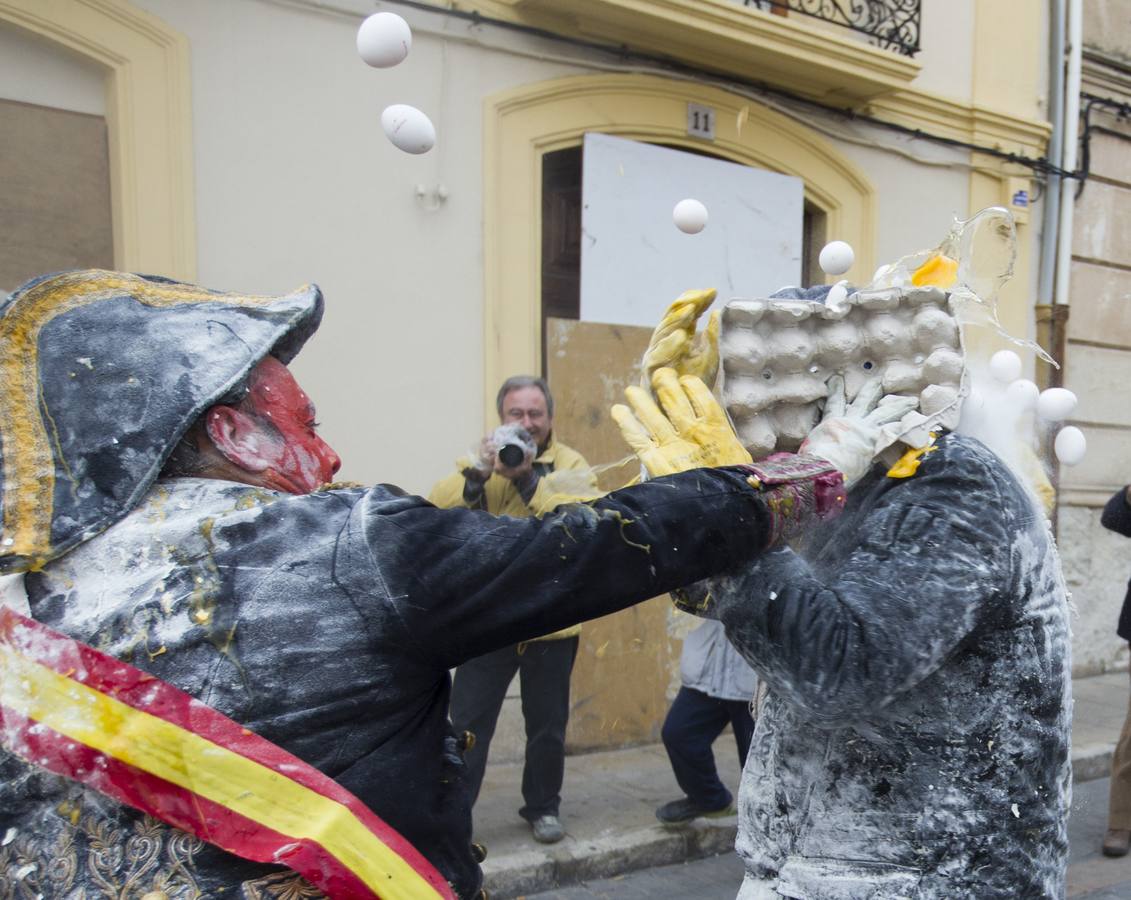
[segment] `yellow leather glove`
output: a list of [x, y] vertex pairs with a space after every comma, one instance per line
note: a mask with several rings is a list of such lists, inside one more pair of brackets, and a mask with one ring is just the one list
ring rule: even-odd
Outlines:
[[655, 370], [661, 367], [672, 367], [678, 375], [692, 375], [702, 380], [709, 389], [714, 385], [719, 365], [718, 341], [720, 322], [719, 311], [711, 312], [704, 332], [696, 332], [697, 320], [718, 295], [714, 289], [686, 291], [668, 307], [660, 323], [655, 329], [643, 358], [643, 386], [648, 387]]
[[620, 404], [612, 406], [612, 415], [625, 439], [651, 476], [655, 477], [699, 467], [750, 463], [753, 459], [739, 441], [726, 415], [702, 380], [690, 375], [678, 377], [673, 369], [665, 367], [656, 370], [652, 378], [652, 386], [659, 400], [660, 407], [643, 388], [631, 386], [624, 391], [632, 409]]

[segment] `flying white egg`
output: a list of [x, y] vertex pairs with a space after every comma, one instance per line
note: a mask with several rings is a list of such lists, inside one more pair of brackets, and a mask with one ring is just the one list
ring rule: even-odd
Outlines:
[[818, 261], [821, 269], [827, 274], [834, 275], [841, 275], [845, 273], [852, 267], [855, 258], [853, 249], [849, 244], [843, 241], [832, 241], [824, 246], [820, 252]]
[[1037, 412], [1041, 418], [1052, 422], [1061, 421], [1069, 417], [1076, 407], [1077, 403], [1077, 397], [1073, 392], [1064, 388], [1048, 388], [1039, 395], [1037, 403]]
[[1081, 462], [1086, 454], [1087, 444], [1085, 436], [1081, 430], [1073, 426], [1066, 426], [1059, 431], [1054, 442], [1054, 451], [1057, 458], [1061, 463], [1067, 466], [1074, 466]]
[[695, 234], [701, 232], [706, 226], [708, 219], [708, 211], [704, 204], [697, 200], [689, 198], [677, 203], [673, 209], [673, 222], [679, 230], [688, 234]]
[[1008, 385], [1020, 378], [1022, 371], [1022, 362], [1018, 354], [1010, 350], [1002, 350], [995, 353], [991, 358], [989, 365], [990, 372], [996, 380], [1004, 385]]
[[385, 108], [381, 115], [382, 127], [390, 141], [398, 148], [410, 154], [421, 154], [430, 150], [435, 143], [436, 135], [433, 124], [425, 114], [412, 106], [401, 104], [395, 104]]
[[1026, 379], [1018, 379], [1009, 384], [1005, 391], [1006, 399], [1014, 408], [1018, 412], [1026, 412], [1032, 410], [1036, 407], [1040, 391], [1035, 383]]
[[357, 33], [357, 49], [360, 56], [368, 65], [379, 68], [387, 68], [397, 65], [407, 57], [412, 45], [412, 34], [407, 22], [399, 15], [389, 12], [379, 12], [368, 17], [364, 20]]

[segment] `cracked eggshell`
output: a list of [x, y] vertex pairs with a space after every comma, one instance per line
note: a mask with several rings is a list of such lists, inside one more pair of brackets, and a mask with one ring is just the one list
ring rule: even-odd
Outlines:
[[848, 296], [848, 282], [844, 280], [835, 283], [830, 289], [825, 298], [824, 304], [829, 314], [835, 316], [845, 315], [849, 311]]
[[930, 418], [919, 412], [911, 411], [900, 420], [897, 431], [892, 440], [900, 440], [912, 447], [923, 447], [930, 444], [933, 427]]

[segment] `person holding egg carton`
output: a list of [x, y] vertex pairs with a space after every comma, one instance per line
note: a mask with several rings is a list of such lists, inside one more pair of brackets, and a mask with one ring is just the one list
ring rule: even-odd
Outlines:
[[[848, 497], [844, 515], [812, 526], [756, 559], [674, 595], [681, 610], [720, 621], [764, 686], [740, 788], [738, 850], [747, 871], [738, 898], [1062, 898], [1067, 864], [1066, 820], [1070, 780], [1070, 653], [1067, 594], [1050, 530], [1032, 495], [998, 456], [977, 440], [953, 431], [962, 402], [961, 384], [900, 383], [911, 396], [881, 398], [890, 380], [887, 360], [874, 355], [877, 316], [890, 328], [892, 310], [919, 299], [932, 318], [948, 310], [946, 296], [962, 263], [943, 248], [906, 273], [906, 283], [864, 292], [844, 291], [828, 323], [856, 322], [821, 351], [821, 327], [808, 335], [797, 330], [799, 321], [825, 322], [812, 307], [828, 298], [832, 286], [788, 292], [756, 307], [723, 311], [720, 344], [724, 373], [723, 399], [752, 458], [772, 460], [779, 452], [820, 453], [827, 442], [870, 441], [869, 464], [845, 474]], [[704, 346], [686, 312], [666, 366], [710, 373], [718, 361], [680, 358], [681, 349]], [[911, 334], [892, 336], [915, 351], [915, 313], [909, 320]], [[827, 397], [818, 399], [813, 381], [825, 378]], [[944, 355], [963, 356], [961, 345], [951, 342]], [[949, 401], [929, 407], [941, 387]], [[625, 434], [636, 449], [640, 435]]]

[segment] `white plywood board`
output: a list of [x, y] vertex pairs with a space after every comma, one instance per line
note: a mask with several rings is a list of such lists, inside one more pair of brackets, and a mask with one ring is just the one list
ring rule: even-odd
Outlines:
[[[687, 152], [599, 134], [585, 135], [582, 190], [581, 316], [582, 321], [654, 326], [670, 301], [689, 288], [717, 288], [719, 306], [734, 296], [761, 297], [800, 280], [803, 215], [803, 182], [799, 179]], [[697, 234], [683, 234], [673, 223], [672, 208], [687, 197], [704, 203], [710, 215], [705, 229]]]

